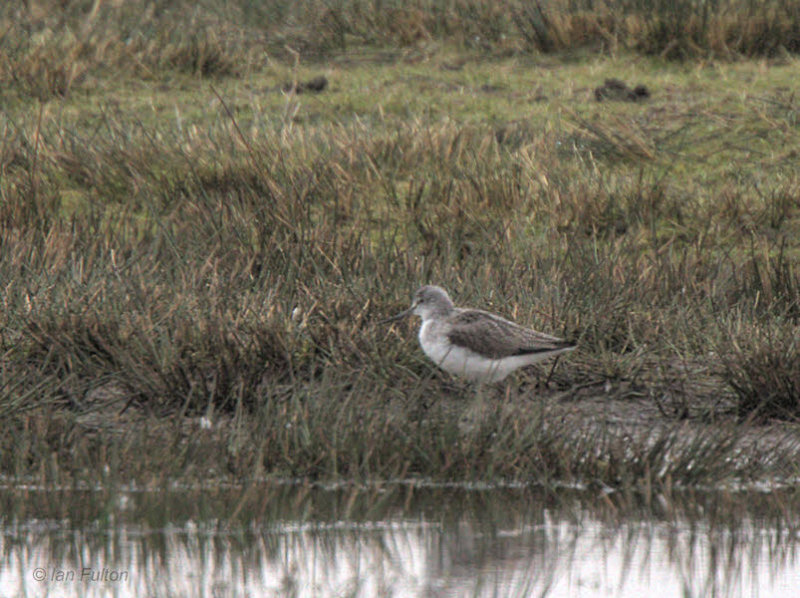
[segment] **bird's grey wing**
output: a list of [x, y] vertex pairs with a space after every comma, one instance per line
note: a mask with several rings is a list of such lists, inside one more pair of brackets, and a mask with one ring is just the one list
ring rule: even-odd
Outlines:
[[489, 313], [478, 310], [465, 310], [450, 318], [451, 329], [447, 335], [451, 343], [464, 347], [482, 356], [492, 359], [498, 359], [511, 356], [554, 351], [571, 347], [571, 343], [555, 337], [524, 328], [514, 323]]

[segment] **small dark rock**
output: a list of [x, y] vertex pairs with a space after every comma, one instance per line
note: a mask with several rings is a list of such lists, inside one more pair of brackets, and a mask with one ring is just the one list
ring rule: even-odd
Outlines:
[[603, 85], [595, 88], [594, 93], [596, 100], [599, 102], [607, 100], [618, 101], [628, 101], [635, 102], [650, 97], [650, 93], [646, 86], [642, 85], [638, 85], [632, 89], [627, 86], [623, 81], [615, 78], [606, 79]]
[[318, 93], [324, 90], [328, 84], [328, 79], [324, 76], [317, 76], [305, 82], [287, 82], [282, 86], [282, 90], [287, 93], [293, 92], [297, 94], [301, 94], [307, 92]]
[[305, 83], [305, 90], [317, 93], [322, 91], [328, 86], [328, 81], [326, 77], [322, 76], [317, 76], [310, 80]]

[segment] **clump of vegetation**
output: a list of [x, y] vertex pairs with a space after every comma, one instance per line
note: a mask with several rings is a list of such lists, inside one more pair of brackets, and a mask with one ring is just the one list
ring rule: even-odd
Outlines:
[[780, 324], [776, 322], [768, 327], [739, 324], [736, 336], [722, 347], [726, 352], [722, 358], [726, 380], [736, 393], [736, 404], [739, 414], [744, 417], [757, 418], [767, 417], [793, 420], [797, 420], [800, 395], [800, 370], [797, 365], [799, 335], [796, 323], [786, 322], [778, 328], [772, 327]]

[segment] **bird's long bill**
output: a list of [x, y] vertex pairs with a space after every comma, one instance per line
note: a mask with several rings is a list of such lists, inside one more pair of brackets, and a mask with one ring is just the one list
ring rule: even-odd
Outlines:
[[379, 321], [379, 324], [385, 324], [399, 320], [409, 315], [413, 312], [414, 306], [396, 315], [383, 320]]

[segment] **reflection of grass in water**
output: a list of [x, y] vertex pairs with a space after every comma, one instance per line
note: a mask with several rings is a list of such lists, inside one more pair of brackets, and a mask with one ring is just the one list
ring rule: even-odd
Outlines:
[[[175, 591], [184, 583], [240, 583], [245, 577], [255, 584], [282, 582], [301, 591], [313, 576], [321, 585], [343, 577], [365, 591], [382, 570], [390, 587], [421, 587], [412, 584], [440, 583], [453, 589], [475, 586], [483, 594], [493, 588], [541, 587], [595, 571], [585, 565], [590, 561], [605, 570], [609, 580], [634, 588], [644, 571], [661, 579], [682, 579], [696, 596], [714, 587], [722, 594], [746, 581], [760, 587], [791, 574], [797, 537], [784, 531], [797, 507], [797, 495], [790, 490], [725, 492], [684, 491], [658, 495], [648, 504], [631, 493], [586, 491], [563, 488], [556, 491], [513, 488], [428, 487], [418, 484], [344, 485], [336, 490], [324, 490], [307, 485], [264, 483], [250, 494], [240, 488], [205, 487], [128, 493], [107, 491], [2, 491], [2, 505], [16, 531], [5, 546], [8, 562], [20, 562], [19, 571], [35, 565], [69, 570], [83, 566], [128, 571], [135, 586]], [[219, 516], [237, 512], [235, 519], [223, 523]], [[118, 514], [111, 522], [105, 518], [110, 510]]]
[[[9, 98], [1, 134], [0, 373], [0, 469], [50, 482], [85, 479], [117, 480], [276, 475], [364, 479], [416, 476], [462, 480], [580, 481], [654, 492], [679, 484], [715, 484], [737, 478], [796, 475], [795, 445], [770, 440], [764, 417], [796, 418], [798, 281], [797, 101], [787, 92], [796, 76], [792, 63], [697, 64], [693, 70], [653, 60], [587, 56], [499, 58], [454, 46], [436, 47], [421, 62], [402, 52], [340, 56], [324, 69], [332, 84], [322, 95], [284, 95], [278, 91], [286, 80], [314, 75], [303, 62], [248, 67], [252, 39], [220, 36], [227, 30], [202, 21], [175, 33], [172, 46], [149, 45], [132, 33], [126, 52], [92, 38], [77, 54], [57, 49], [77, 42], [42, 15], [40, 35], [24, 40], [0, 65]], [[400, 309], [420, 282], [443, 283], [457, 299], [579, 341], [580, 350], [558, 365], [551, 390], [530, 378], [505, 401], [451, 385], [422, 358], [409, 328], [382, 328], [374, 322]], [[610, 75], [648, 84], [654, 94], [645, 104], [594, 103], [591, 89]], [[83, 24], [92, 35], [122, 36], [105, 7]], [[46, 75], [56, 55], [64, 76]], [[41, 111], [30, 111], [30, 96], [42, 97]], [[736, 425], [735, 416], [762, 420]], [[207, 415], [211, 428], [191, 418]]]

